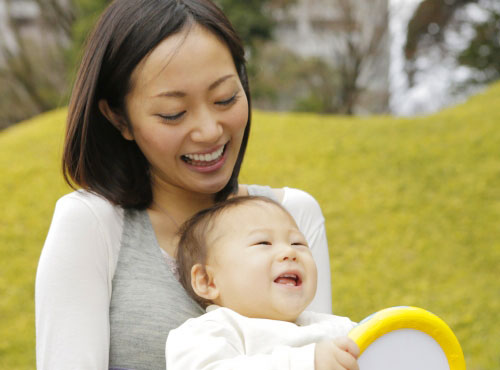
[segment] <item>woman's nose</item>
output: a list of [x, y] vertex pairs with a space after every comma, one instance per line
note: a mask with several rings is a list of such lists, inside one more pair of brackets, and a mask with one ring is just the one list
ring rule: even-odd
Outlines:
[[223, 133], [223, 129], [222, 125], [218, 122], [216, 114], [209, 112], [205, 112], [204, 114], [200, 114], [197, 118], [197, 121], [191, 134], [191, 137], [194, 142], [207, 143], [216, 143], [219, 139]]

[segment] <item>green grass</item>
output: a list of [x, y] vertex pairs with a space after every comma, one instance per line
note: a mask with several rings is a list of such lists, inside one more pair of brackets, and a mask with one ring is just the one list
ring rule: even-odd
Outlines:
[[[500, 309], [500, 280], [497, 272], [500, 260], [500, 84], [496, 84], [485, 93], [472, 98], [465, 104], [428, 117], [407, 119], [387, 117], [354, 118], [300, 114], [255, 113], [252, 134], [241, 177], [242, 183], [257, 183], [301, 188], [313, 194], [321, 204], [325, 216], [331, 253], [333, 304], [336, 312], [358, 320], [379, 309], [396, 305], [414, 305], [430, 310], [445, 320], [453, 329], [462, 345], [469, 370], [500, 369], [500, 332], [496, 326]], [[0, 133], [0, 186], [3, 208], [0, 229], [0, 369], [34, 369], [34, 281], [37, 262], [50, 221], [56, 199], [70, 190], [63, 183], [59, 170], [65, 112], [61, 110], [42, 115]]]

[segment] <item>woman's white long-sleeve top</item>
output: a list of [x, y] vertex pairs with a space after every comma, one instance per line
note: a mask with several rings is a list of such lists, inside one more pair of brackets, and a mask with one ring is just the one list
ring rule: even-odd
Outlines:
[[[50, 229], [40, 257], [36, 280], [35, 297], [36, 306], [37, 364], [38, 369], [107, 369], [110, 365], [110, 341], [113, 345], [113, 322], [126, 322], [126, 318], [113, 320], [110, 313], [117, 271], [118, 261], [123, 258], [125, 228], [131, 223], [126, 211], [93, 194], [83, 191], [76, 191], [61, 198], [57, 203]], [[316, 200], [306, 192], [296, 189], [284, 188], [283, 206], [289, 210], [307, 239], [318, 268], [318, 287], [316, 295], [308, 310], [331, 313], [331, 296], [329, 255], [322, 212]], [[157, 300], [142, 298], [145, 302], [132, 302], [145, 308], [140, 318], [169, 322], [170, 327], [176, 327], [190, 317], [175, 317], [166, 307], [174, 310], [177, 302], [165, 302], [156, 307], [150, 303]], [[156, 343], [156, 349], [145, 348], [141, 351], [151, 351], [164, 360], [164, 345], [168, 332], [144, 330], [144, 339]], [[157, 285], [148, 292], [147, 288], [150, 284], [146, 281], [143, 297], [153, 296], [158, 293], [160, 286], [155, 276], [151, 276], [151, 286]], [[143, 240], [152, 241], [149, 248], [158, 254], [159, 271], [166, 265], [153, 236]], [[131, 353], [138, 346], [130, 345], [131, 349], [123, 348], [123, 353]], [[171, 287], [165, 285], [164, 289], [182, 289], [173, 282]], [[149, 223], [146, 210], [141, 218]], [[129, 338], [141, 343], [143, 338]], [[122, 329], [121, 333], [127, 333], [126, 328]], [[136, 328], [136, 332], [141, 332], [140, 327]], [[163, 310], [169, 313], [162, 316]], [[126, 289], [122, 294], [127, 295]], [[143, 325], [136, 322], [136, 326]], [[191, 304], [185, 300], [186, 305]]]

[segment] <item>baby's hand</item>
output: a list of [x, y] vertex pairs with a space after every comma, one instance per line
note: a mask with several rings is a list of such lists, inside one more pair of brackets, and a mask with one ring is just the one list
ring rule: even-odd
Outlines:
[[359, 370], [357, 360], [360, 350], [356, 343], [347, 337], [341, 337], [333, 340], [317, 343], [315, 349], [315, 370]]

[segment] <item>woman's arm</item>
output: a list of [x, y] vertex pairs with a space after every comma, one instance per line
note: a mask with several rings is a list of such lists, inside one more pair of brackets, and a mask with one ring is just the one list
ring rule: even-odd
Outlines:
[[109, 347], [109, 304], [111, 292], [111, 279], [114, 260], [110, 246], [109, 233], [102, 221], [103, 215], [99, 214], [99, 202], [106, 202], [100, 198], [96, 204], [95, 196], [73, 193], [58, 200], [49, 232], [41, 254], [36, 277], [35, 302], [36, 309], [37, 361], [37, 369], [104, 369], [108, 367]]
[[332, 310], [331, 279], [330, 260], [328, 246], [324, 224], [323, 224], [311, 232], [310, 236], [306, 236], [310, 244], [312, 254], [317, 266], [318, 275], [317, 286], [317, 291], [313, 300], [307, 309], [312, 311], [331, 314]]
[[318, 285], [316, 295], [312, 302], [307, 309], [312, 311], [332, 314], [331, 278], [330, 262], [328, 246], [325, 228], [325, 221], [320, 207], [317, 201], [309, 194], [301, 190], [290, 188], [284, 188], [284, 193], [282, 203], [285, 208], [291, 213], [308, 242], [318, 270]]

